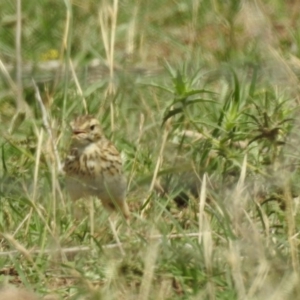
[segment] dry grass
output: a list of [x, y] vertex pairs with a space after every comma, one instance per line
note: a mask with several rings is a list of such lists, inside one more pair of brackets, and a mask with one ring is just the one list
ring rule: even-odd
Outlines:
[[[31, 287], [41, 295], [53, 294], [62, 299], [296, 299], [299, 295], [298, 211], [299, 193], [299, 125], [297, 119], [299, 96], [299, 48], [297, 3], [277, 1], [232, 1], [149, 1], [142, 4], [138, 1], [77, 1], [53, 2], [45, 0], [33, 6], [26, 2], [17, 1], [16, 6], [7, 0], [0, 3], [0, 13], [3, 18], [0, 34], [0, 121], [0, 203], [0, 280], [22, 287]], [[118, 219], [112, 227], [99, 201], [82, 201], [73, 206], [64, 190], [64, 181], [60, 163], [68, 146], [68, 121], [75, 112], [97, 114], [106, 134], [121, 149], [129, 184], [128, 201], [133, 215], [129, 228]], [[0, 299], [35, 299], [33, 295], [21, 289], [7, 288], [0, 292]]]

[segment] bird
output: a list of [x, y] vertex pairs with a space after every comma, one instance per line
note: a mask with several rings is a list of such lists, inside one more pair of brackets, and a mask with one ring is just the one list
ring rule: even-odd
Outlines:
[[66, 188], [69, 193], [72, 200], [76, 200], [81, 198], [96, 197], [100, 199], [104, 207], [109, 211], [120, 211], [128, 221], [130, 213], [126, 200], [127, 181], [122, 168], [122, 162], [120, 154], [112, 142], [106, 138], [104, 134], [98, 119], [90, 114], [77, 116], [73, 119], [70, 124], [72, 130], [71, 143], [69, 151], [65, 159], [63, 169], [66, 175]]

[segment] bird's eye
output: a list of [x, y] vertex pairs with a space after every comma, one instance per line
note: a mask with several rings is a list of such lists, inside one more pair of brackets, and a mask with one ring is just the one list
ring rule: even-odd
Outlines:
[[90, 131], [91, 129], [93, 131], [95, 127], [95, 125], [91, 125], [90, 127]]

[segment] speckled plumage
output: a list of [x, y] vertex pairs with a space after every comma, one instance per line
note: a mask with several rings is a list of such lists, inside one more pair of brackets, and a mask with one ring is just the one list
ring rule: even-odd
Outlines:
[[103, 134], [99, 123], [97, 119], [90, 115], [83, 115], [75, 118], [70, 124], [73, 132], [71, 146], [67, 157], [64, 164], [64, 170], [66, 174], [66, 187], [72, 199], [74, 200], [85, 197], [94, 196], [99, 198], [107, 209], [119, 209], [127, 219], [129, 216], [129, 210], [126, 201], [126, 179], [122, 171], [122, 164], [120, 155], [115, 147]]

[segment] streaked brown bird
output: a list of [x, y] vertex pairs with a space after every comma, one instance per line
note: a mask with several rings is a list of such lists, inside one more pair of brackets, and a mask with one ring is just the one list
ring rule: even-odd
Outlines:
[[129, 217], [129, 209], [126, 200], [126, 190], [127, 186], [126, 179], [122, 170], [122, 163], [120, 154], [112, 143], [104, 135], [98, 120], [92, 115], [77, 116], [70, 124], [72, 129], [72, 140], [69, 152], [64, 164], [64, 170], [66, 174], [66, 187], [70, 195], [73, 200], [93, 196], [101, 199], [104, 207], [110, 211], [115, 210], [121, 211], [127, 220]]

